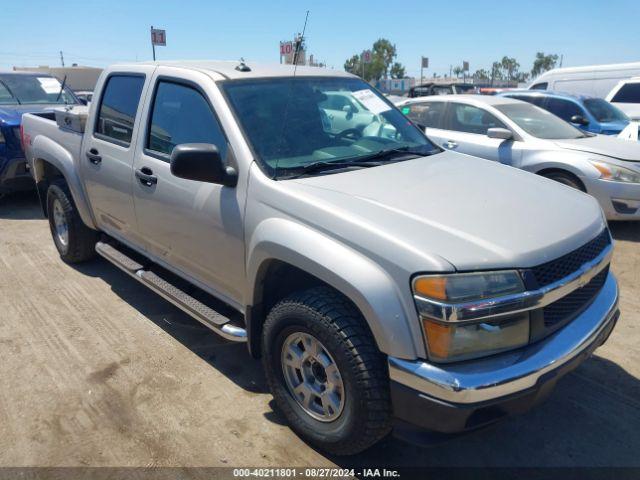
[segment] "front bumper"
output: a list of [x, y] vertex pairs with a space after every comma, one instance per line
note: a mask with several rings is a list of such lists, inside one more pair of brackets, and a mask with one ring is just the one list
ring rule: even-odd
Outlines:
[[426, 429], [451, 433], [478, 427], [510, 414], [526, 411], [550, 393], [558, 379], [579, 365], [599, 346], [606, 341], [619, 316], [617, 282], [610, 272], [606, 282], [597, 296], [584, 312], [565, 327], [548, 338], [524, 348], [486, 358], [453, 364], [437, 365], [422, 361], [410, 361], [389, 357], [389, 366], [394, 414], [398, 419]]
[[608, 181], [606, 180], [599, 179], [591, 180], [587, 185], [588, 193], [595, 197], [599, 202], [608, 220], [640, 220], [640, 184]]
[[34, 190], [35, 186], [34, 181], [26, 160], [24, 157], [13, 157], [4, 160], [0, 159], [0, 194], [12, 193], [13, 192]]

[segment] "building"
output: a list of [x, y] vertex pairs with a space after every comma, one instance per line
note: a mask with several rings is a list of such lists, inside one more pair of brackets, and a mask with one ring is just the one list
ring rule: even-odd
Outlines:
[[74, 65], [70, 67], [51, 67], [47, 66], [29, 67], [13, 67], [13, 71], [41, 73], [51, 75], [57, 78], [61, 81], [66, 77], [66, 85], [74, 91], [93, 91], [97, 82], [99, 76], [102, 72], [101, 68]]

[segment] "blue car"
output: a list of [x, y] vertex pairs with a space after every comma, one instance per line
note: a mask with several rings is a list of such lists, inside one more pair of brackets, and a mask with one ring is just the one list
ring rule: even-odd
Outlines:
[[618, 135], [629, 123], [630, 119], [620, 109], [603, 99], [582, 95], [574, 95], [550, 91], [520, 90], [499, 93], [498, 95], [525, 101], [540, 107], [552, 113], [579, 128], [592, 133], [608, 135]]
[[34, 188], [34, 183], [26, 162], [21, 143], [20, 125], [23, 113], [39, 113], [62, 105], [80, 103], [72, 92], [56, 78], [43, 74], [10, 72], [6, 73], [0, 72], [0, 196], [18, 191], [30, 190]]

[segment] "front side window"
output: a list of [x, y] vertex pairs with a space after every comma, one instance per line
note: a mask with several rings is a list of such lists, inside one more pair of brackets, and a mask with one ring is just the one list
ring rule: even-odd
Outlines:
[[619, 103], [640, 103], [640, 81], [635, 83], [628, 83], [622, 86], [614, 96], [611, 101]]
[[221, 158], [225, 158], [227, 142], [218, 121], [205, 97], [197, 90], [186, 85], [164, 81], [159, 81], [156, 91], [146, 146], [149, 150], [168, 156], [176, 145], [187, 143], [206, 143], [216, 145], [220, 154]]
[[535, 137], [543, 139], [568, 139], [583, 138], [587, 136], [585, 133], [551, 113], [547, 111], [527, 103], [515, 103], [511, 104], [497, 105], [495, 107], [526, 132]]
[[[408, 150], [424, 155], [439, 151], [404, 115], [362, 80], [353, 78], [288, 77], [253, 80], [236, 80], [223, 82], [223, 89], [231, 107], [235, 113], [259, 163], [274, 178], [293, 176], [307, 170], [313, 164], [345, 164], [349, 162], [361, 162], [374, 155], [376, 164], [391, 161], [391, 157], [402, 149], [406, 158]], [[358, 107], [358, 112], [334, 110], [331, 97], [339, 96]]]
[[620, 109], [603, 99], [599, 98], [590, 98], [584, 100], [584, 104], [587, 109], [594, 116], [598, 122], [625, 122], [630, 120]]
[[486, 135], [489, 128], [507, 128], [504, 124], [493, 115], [485, 110], [471, 105], [452, 103], [450, 107], [449, 129], [461, 132]]
[[78, 102], [69, 89], [65, 86], [56, 78], [48, 76], [29, 75], [21, 74], [0, 74], [0, 105], [57, 104], [75, 104]]
[[107, 140], [129, 145], [131, 141], [135, 119], [144, 83], [144, 77], [128, 75], [113, 75], [107, 80], [102, 97], [95, 130], [96, 135]]
[[446, 104], [445, 102], [421, 102], [407, 105], [402, 108], [403, 113], [415, 123], [424, 127], [441, 128], [442, 121], [445, 110]]
[[575, 103], [571, 101], [557, 98], [549, 98], [547, 104], [545, 108], [555, 115], [568, 122], [570, 122], [573, 116], [585, 116], [582, 108]]

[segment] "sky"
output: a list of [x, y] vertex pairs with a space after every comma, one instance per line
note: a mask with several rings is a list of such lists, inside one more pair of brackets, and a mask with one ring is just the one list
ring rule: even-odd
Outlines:
[[63, 50], [65, 62], [101, 67], [120, 61], [151, 61], [150, 26], [167, 29], [167, 47], [157, 47], [157, 59], [244, 59], [265, 62], [279, 62], [279, 40], [288, 40], [302, 30], [306, 11], [310, 12], [306, 33], [307, 51], [332, 68], [342, 69], [346, 59], [369, 47], [381, 36], [397, 46], [398, 60], [406, 66], [408, 76], [420, 76], [420, 56], [428, 56], [431, 64], [424, 76], [448, 74], [450, 67], [469, 60], [471, 73], [480, 68], [490, 69], [492, 62], [508, 54], [521, 64], [521, 71], [529, 71], [537, 51], [562, 55], [564, 66], [640, 61], [640, 2], [636, 0], [546, 0], [506, 2], [483, 0], [430, 1], [426, 0], [309, 1], [243, 0], [231, 2], [184, 0], [91, 0], [55, 2], [50, 0], [2, 0], [0, 19], [0, 68], [41, 65], [60, 66], [59, 50]]

